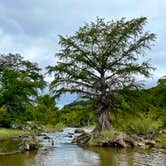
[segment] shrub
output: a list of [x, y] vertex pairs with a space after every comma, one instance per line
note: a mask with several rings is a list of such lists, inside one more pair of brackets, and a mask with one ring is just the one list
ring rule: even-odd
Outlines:
[[123, 132], [121, 132], [117, 131], [113, 129], [111, 130], [106, 130], [99, 132], [101, 133], [95, 134], [92, 133], [91, 138], [89, 142], [90, 145], [93, 146], [97, 146], [102, 142], [104, 141], [102, 140], [111, 140], [117, 137], [118, 136], [123, 134]]
[[150, 114], [146, 115], [145, 115], [142, 113], [137, 113], [134, 115], [132, 114], [128, 115], [128, 114], [124, 116], [118, 116], [117, 119], [115, 127], [121, 130], [123, 130], [127, 132], [128, 133], [142, 134], [146, 134], [157, 131], [158, 130], [162, 127], [162, 122], [159, 120], [153, 119], [153, 118]]
[[8, 115], [7, 107], [6, 106], [2, 106], [0, 109], [0, 127], [10, 127], [11, 119], [9, 113]]
[[156, 142], [157, 140], [158, 144], [157, 143], [158, 147], [162, 148], [166, 148], [166, 134], [162, 133], [164, 134], [159, 134], [156, 138]]

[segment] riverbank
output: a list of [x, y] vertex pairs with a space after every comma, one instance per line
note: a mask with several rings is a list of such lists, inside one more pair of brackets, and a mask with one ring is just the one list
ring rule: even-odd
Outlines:
[[134, 134], [127, 134], [124, 132], [117, 131], [113, 130], [109, 131], [103, 131], [99, 133], [89, 133], [83, 132], [78, 136], [74, 138], [72, 142], [78, 144], [82, 144], [90, 146], [106, 147], [110, 147], [127, 148], [135, 147], [144, 148], [154, 148], [152, 147], [159, 148], [166, 148], [166, 130], [161, 130], [157, 132], [154, 132], [142, 135]]
[[33, 122], [29, 122], [25, 124], [15, 124], [11, 126], [13, 128], [0, 128], [0, 155], [12, 154], [18, 152], [34, 150], [38, 149], [40, 147], [40, 143], [38, 139], [37, 138], [38, 136], [42, 136], [43, 139], [46, 139], [51, 140], [48, 135], [47, 133], [51, 132], [55, 132], [60, 131], [62, 132], [65, 127], [66, 126], [62, 123], [58, 123], [57, 125], [40, 125]]
[[34, 132], [33, 131], [25, 130], [11, 129], [4, 128], [0, 128], [0, 140], [8, 139], [13, 138], [19, 137], [30, 136], [34, 134]]
[[[166, 130], [161, 130], [155, 133], [150, 133], [146, 135], [126, 134], [126, 133], [113, 130], [109, 131], [104, 131], [100, 133], [96, 134], [92, 133], [93, 128], [74, 128], [73, 127], [72, 132], [64, 132], [67, 133], [63, 136], [70, 140], [69, 143], [84, 145], [91, 147], [109, 147], [116, 148], [114, 147], [121, 148], [130, 148], [137, 147], [146, 149], [147, 148], [165, 148], [166, 150]], [[0, 128], [0, 141], [1, 145], [0, 150], [0, 154], [7, 154], [24, 151], [38, 149], [40, 146], [40, 142], [44, 142], [42, 141], [45, 140], [50, 143], [50, 145], [54, 146], [54, 141], [51, 136], [50, 138], [50, 133], [63, 133], [64, 129], [65, 129], [63, 124], [58, 124], [57, 126], [53, 126], [51, 125], [43, 127], [42, 125], [42, 129], [38, 126], [35, 130], [28, 130], [8, 129]], [[37, 130], [37, 128], [39, 129], [41, 130]]]

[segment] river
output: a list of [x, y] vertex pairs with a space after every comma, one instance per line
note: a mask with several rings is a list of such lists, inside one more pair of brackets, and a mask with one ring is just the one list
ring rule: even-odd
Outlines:
[[74, 128], [67, 128], [62, 132], [48, 133], [49, 137], [51, 137], [54, 141], [54, 145], [52, 145], [52, 142], [46, 139], [42, 139], [42, 137], [38, 137], [38, 138], [43, 146], [40, 150], [32, 152], [16, 153], [17, 154], [6, 155], [0, 156], [0, 166], [166, 166], [166, 150], [162, 149], [147, 149], [149, 150], [141, 149], [133, 149], [103, 148], [95, 147], [91, 148], [87, 147], [82, 147], [75, 145], [71, 144], [72, 137], [70, 139], [67, 135], [74, 132]]

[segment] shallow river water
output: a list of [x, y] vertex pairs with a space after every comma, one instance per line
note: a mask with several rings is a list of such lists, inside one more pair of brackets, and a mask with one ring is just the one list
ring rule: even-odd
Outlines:
[[40, 136], [39, 138], [42, 142], [43, 148], [35, 152], [15, 153], [17, 154], [6, 155], [0, 156], [0, 166], [166, 166], [166, 150], [160, 149], [151, 149], [147, 150], [141, 149], [128, 149], [106, 148], [96, 148], [80, 147], [76, 145], [70, 144], [72, 138], [67, 137], [67, 133], [73, 133], [75, 129], [71, 128], [67, 128], [62, 132], [51, 133], [47, 134], [54, 140], [54, 146], [47, 140], [43, 140]]

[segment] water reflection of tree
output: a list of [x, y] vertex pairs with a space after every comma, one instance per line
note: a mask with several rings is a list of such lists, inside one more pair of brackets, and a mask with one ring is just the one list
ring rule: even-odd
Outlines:
[[87, 149], [94, 152], [98, 153], [100, 157], [100, 165], [103, 166], [133, 166], [134, 164], [134, 159], [132, 151], [128, 149], [111, 148], [110, 148], [91, 147]]
[[94, 147], [90, 147], [88, 148], [84, 148], [86, 149], [94, 152], [98, 154], [99, 154], [100, 160], [100, 166], [123, 166], [146, 165], [162, 165], [164, 166], [166, 162], [166, 153], [165, 152], [161, 152], [161, 150], [146, 149], [128, 149], [110, 148]]
[[17, 154], [8, 155], [0, 156], [0, 166], [29, 166], [33, 165], [38, 166], [35, 163], [35, 157], [37, 153], [37, 151], [34, 151], [32, 152], [16, 153]]

